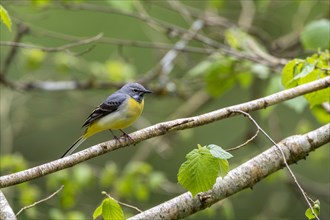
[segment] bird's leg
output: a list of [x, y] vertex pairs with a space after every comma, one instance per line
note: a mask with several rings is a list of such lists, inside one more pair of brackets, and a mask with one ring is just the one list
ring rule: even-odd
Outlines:
[[120, 143], [120, 142], [119, 138], [115, 135], [114, 134], [112, 130], [110, 128], [109, 130], [114, 138], [114, 139]]
[[127, 139], [128, 137], [128, 139], [131, 143], [131, 144], [135, 145], [134, 140], [135, 139], [133, 139], [125, 132], [121, 129], [118, 129], [123, 133], [123, 137], [124, 135]]

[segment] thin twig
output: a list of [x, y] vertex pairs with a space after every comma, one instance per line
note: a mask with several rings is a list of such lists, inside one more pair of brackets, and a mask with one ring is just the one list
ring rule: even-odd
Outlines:
[[60, 185], [62, 186], [52, 194], [49, 196], [43, 199], [33, 203], [33, 204], [26, 206], [19, 210], [19, 212], [15, 215], [17, 216], [23, 211], [27, 209], [31, 208], [39, 204], [40, 203], [50, 199], [61, 191], [64, 187], [64, 185]]
[[[178, 26], [150, 16], [133, 12], [116, 9], [108, 7], [99, 6], [90, 4], [64, 4], [64, 7], [74, 10], [84, 10], [95, 11], [105, 13], [113, 13], [135, 18], [147, 23], [152, 26], [158, 26], [164, 29], [164, 33], [168, 33], [169, 31], [183, 35], [187, 33], [186, 29]], [[234, 56], [240, 58], [244, 57], [249, 60], [255, 62], [261, 63], [270, 66], [274, 68], [281, 66], [286, 63], [285, 59], [280, 59], [273, 57], [274, 59], [270, 60], [266, 60], [261, 57], [257, 57], [252, 54], [244, 54], [232, 49], [225, 45], [202, 34], [196, 33], [193, 37], [193, 39], [197, 40], [213, 48], [218, 49], [222, 54]], [[204, 22], [202, 19], [198, 18], [197, 20], [200, 20]]]
[[[121, 202], [117, 200], [115, 200], [115, 201], [124, 206], [128, 207], [137, 211], [141, 213], [143, 212], [143, 211], [136, 207], [125, 203]], [[102, 191], [102, 194], [106, 195], [108, 198], [113, 199], [109, 194], [104, 191]]]
[[[17, 52], [17, 48], [16, 47], [12, 47], [9, 52], [6, 58], [2, 69], [1, 70], [1, 75], [3, 75], [7, 74], [9, 68]], [[22, 25], [21, 23], [17, 25], [17, 30], [18, 30], [15, 37], [14, 42], [15, 43], [19, 43], [21, 40], [23, 36], [29, 32], [29, 28], [23, 24]]]
[[[105, 37], [104, 37], [94, 42], [96, 43], [103, 44], [112, 44], [120, 46], [125, 46], [145, 48], [159, 49], [164, 50], [168, 50], [173, 48], [173, 45], [165, 43], [157, 42], [151, 42], [131, 40], [117, 39]], [[32, 49], [39, 49], [45, 52], [57, 52], [63, 50], [63, 46], [55, 47], [45, 47], [37, 45], [8, 41], [0, 41], [0, 45], [3, 46], [19, 47], [23, 48]], [[187, 47], [179, 49], [177, 49], [178, 51], [190, 53], [196, 53], [209, 55], [220, 51], [218, 49], [208, 48], [195, 47], [191, 46], [187, 46]], [[80, 41], [78, 40], [81, 38], [76, 37], [71, 37], [74, 38], [78, 38], [74, 40]]]
[[256, 7], [254, 1], [250, 0], [241, 0], [240, 3], [242, 8], [241, 13], [239, 17], [238, 24], [245, 30], [249, 30], [253, 22], [256, 10]]
[[46, 47], [38, 46], [30, 44], [15, 42], [6, 41], [2, 41], [1, 40], [0, 45], [5, 46], [11, 46], [14, 48], [19, 47], [33, 49], [31, 48], [42, 50], [40, 51], [49, 52], [56, 52], [63, 51], [71, 53], [67, 50], [70, 49], [70, 48], [83, 45], [98, 41], [99, 40], [103, 37], [103, 33], [100, 33], [95, 36], [89, 38], [77, 40], [76, 42], [70, 43], [57, 47]]
[[167, 80], [167, 76], [172, 70], [174, 66], [173, 62], [177, 57], [179, 55], [179, 51], [180, 51], [186, 47], [189, 41], [191, 41], [193, 38], [197, 33], [199, 31], [204, 27], [204, 24], [202, 20], [196, 19], [192, 24], [190, 28], [186, 33], [182, 35], [182, 37], [179, 41], [174, 44], [173, 48], [166, 53], [155, 68], [150, 72], [152, 73], [146, 76], [142, 79], [143, 82], [152, 80], [156, 77], [159, 77], [160, 83], [164, 85]]
[[243, 111], [239, 110], [233, 110], [232, 112], [243, 114], [243, 115], [248, 117], [255, 125], [272, 143], [281, 153], [283, 160], [283, 161], [294, 181], [300, 190], [304, 197], [314, 216], [319, 220], [320, 220], [319, 218], [314, 211], [312, 206], [309, 201], [306, 193], [300, 185], [294, 174], [290, 168], [288, 164], [284, 153], [282, 150], [274, 140], [266, 133], [252, 117], [251, 115]]
[[122, 202], [118, 201], [117, 200], [118, 203], [124, 206], [134, 209], [139, 212], [142, 213], [143, 211], [136, 207]]
[[238, 149], [246, 145], [252, 141], [258, 136], [259, 132], [259, 127], [256, 132], [252, 137], [242, 144], [232, 148], [228, 149], [225, 150], [227, 151], [233, 151]]

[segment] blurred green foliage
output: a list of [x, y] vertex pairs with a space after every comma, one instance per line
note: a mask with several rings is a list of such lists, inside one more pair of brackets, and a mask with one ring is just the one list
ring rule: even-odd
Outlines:
[[330, 40], [328, 36], [329, 36], [330, 30], [330, 20], [326, 19], [322, 19], [320, 20], [314, 21], [307, 25], [301, 35], [301, 40], [303, 45], [305, 49], [308, 49], [315, 50], [316, 48], [324, 50], [330, 50]]
[[11, 30], [12, 24], [11, 19], [6, 9], [1, 5], [0, 6], [0, 19], [3, 23], [8, 29], [10, 32]]
[[[329, 1], [273, 1], [269, 0], [239, 1], [210, 0], [206, 1], [183, 1], [176, 5], [163, 1], [139, 1], [31, 0], [27, 1], [2, 1], [3, 8], [7, 10], [13, 23], [11, 32], [1, 26], [0, 36], [2, 41], [13, 41], [18, 30], [17, 23], [22, 22], [31, 29], [20, 41], [37, 48], [19, 48], [6, 76], [11, 82], [20, 83], [65, 82], [69, 81], [88, 82], [92, 89], [69, 91], [16, 91], [1, 85], [0, 123], [1, 127], [0, 169], [1, 175], [19, 171], [58, 158], [80, 132], [79, 127], [87, 115], [106, 97], [116, 89], [113, 85], [139, 80], [154, 74], [145, 86], [157, 91], [154, 96], [147, 97], [143, 117], [128, 132], [175, 117], [191, 116], [262, 97], [288, 88], [329, 75]], [[64, 189], [52, 198], [20, 214], [20, 219], [91, 219], [98, 204], [103, 204], [100, 192], [107, 191], [116, 201], [122, 201], [146, 210], [185, 191], [177, 182], [177, 173], [185, 155], [193, 149], [184, 146], [208, 145], [213, 143], [226, 149], [243, 143], [255, 130], [248, 121], [239, 116], [195, 129], [171, 134], [102, 156], [70, 168], [33, 181], [4, 189], [5, 195], [16, 212], [23, 207], [48, 196], [64, 184]], [[252, 191], [246, 190], [188, 218], [191, 219], [238, 219], [303, 218], [307, 207], [292, 185], [292, 181], [285, 171], [280, 171], [256, 185]], [[308, 102], [302, 97], [253, 113], [253, 117], [277, 141], [291, 135], [305, 133], [329, 122], [329, 115], [322, 106], [322, 102], [329, 101], [329, 89], [305, 96]], [[329, 211], [329, 148], [322, 147], [293, 168], [308, 194], [322, 203], [321, 219], [326, 218]], [[206, 49], [214, 49], [212, 53], [181, 52], [175, 61], [173, 71], [163, 75], [158, 73], [157, 65], [166, 52], [181, 39], [175, 29], [176, 25], [187, 30], [198, 14], [210, 20], [199, 33], [212, 39], [224, 48], [235, 49], [240, 53], [240, 57], [224, 53], [222, 47], [215, 48], [196, 40], [189, 42], [188, 46]], [[231, 169], [261, 152], [272, 144], [259, 136], [256, 141], [233, 153]], [[103, 32], [102, 41], [53, 52], [42, 51], [39, 47], [54, 48], [94, 36]], [[113, 138], [104, 132], [88, 140], [83, 148]], [[0, 57], [1, 71], [11, 47], [1, 45]], [[153, 24], [152, 20], [162, 20], [174, 27], [169, 28]], [[135, 214], [134, 210], [123, 207], [125, 217]], [[280, 62], [266, 63], [283, 58], [289, 61], [284, 68]], [[270, 56], [262, 63], [256, 54]], [[128, 43], [108, 43], [112, 40], [127, 40]], [[2, 9], [1, 20], [8, 19]], [[148, 46], [140, 46], [139, 41], [148, 42]], [[205, 96], [199, 99], [201, 90]], [[137, 18], [145, 13], [144, 19]], [[106, 82], [112, 87], [105, 87]], [[309, 102], [311, 109], [306, 108]]]
[[[304, 60], [300, 59], [295, 59], [287, 63], [283, 69], [282, 74], [282, 83], [286, 88], [290, 88], [310, 82], [319, 79], [323, 78], [330, 75], [330, 54], [328, 50], [324, 52], [320, 52], [309, 57]], [[320, 120], [320, 122], [325, 124], [330, 122], [330, 118], [327, 111], [322, 107], [323, 103], [329, 103], [330, 97], [330, 88], [328, 88], [318, 91], [313, 92], [305, 95], [304, 96], [309, 103], [311, 108], [318, 108], [318, 110], [312, 112], [315, 114], [316, 118]]]

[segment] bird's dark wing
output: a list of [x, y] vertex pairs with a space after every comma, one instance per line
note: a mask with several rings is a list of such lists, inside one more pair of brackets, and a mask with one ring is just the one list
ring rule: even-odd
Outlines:
[[85, 127], [91, 124], [97, 120], [117, 110], [120, 105], [125, 101], [126, 97], [126, 95], [125, 94], [116, 92], [117, 93], [112, 94], [91, 113], [84, 123], [82, 127]]

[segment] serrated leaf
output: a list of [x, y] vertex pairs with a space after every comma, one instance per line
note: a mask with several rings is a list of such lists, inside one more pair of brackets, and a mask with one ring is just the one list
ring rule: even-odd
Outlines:
[[104, 219], [105, 220], [119, 220], [124, 219], [124, 215], [122, 209], [118, 203], [117, 201], [110, 197], [107, 198], [102, 201], [102, 215]]
[[221, 159], [229, 159], [234, 156], [232, 155], [223, 149], [221, 147], [214, 144], [211, 144], [206, 147], [206, 148], [210, 150], [210, 152], [213, 156], [214, 157]]
[[8, 29], [10, 32], [11, 30], [11, 28], [12, 24], [11, 19], [6, 9], [1, 5], [0, 6], [0, 18], [5, 25]]
[[178, 177], [179, 182], [183, 187], [191, 192], [193, 196], [200, 192], [206, 191], [211, 189], [215, 183], [219, 174], [223, 177], [228, 173], [229, 169], [229, 162], [225, 159], [219, 159], [222, 158], [230, 158], [233, 156], [222, 149], [222, 148], [216, 145], [211, 145], [202, 147], [198, 144], [198, 149], [195, 149], [186, 155], [186, 160], [181, 166], [179, 170]]
[[179, 170], [178, 177], [178, 181], [183, 187], [191, 192], [193, 196], [200, 192], [206, 191], [212, 188], [216, 180], [218, 173], [217, 158], [213, 157], [209, 150], [203, 147], [199, 149], [195, 149], [186, 155], [186, 160], [181, 166]]
[[219, 170], [218, 175], [222, 177], [226, 176], [228, 174], [229, 170], [229, 164], [228, 160], [224, 159], [218, 159], [219, 166]]
[[[314, 213], [318, 216], [319, 216], [320, 210], [320, 204], [319, 200], [316, 200], [313, 205], [313, 208], [312, 206]], [[305, 216], [310, 220], [316, 218], [316, 215], [315, 217], [311, 209], [311, 208], [308, 208], [305, 213]]]
[[102, 214], [102, 209], [103, 203], [101, 203], [95, 210], [93, 213], [93, 218], [94, 220]]

